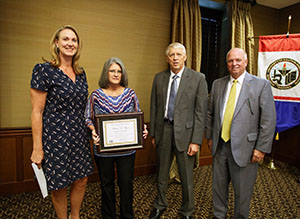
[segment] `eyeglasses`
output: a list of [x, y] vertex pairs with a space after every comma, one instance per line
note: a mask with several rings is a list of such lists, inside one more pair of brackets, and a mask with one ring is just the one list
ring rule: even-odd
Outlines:
[[122, 71], [120, 70], [109, 70], [109, 73], [115, 74], [113, 73], [122, 74]]

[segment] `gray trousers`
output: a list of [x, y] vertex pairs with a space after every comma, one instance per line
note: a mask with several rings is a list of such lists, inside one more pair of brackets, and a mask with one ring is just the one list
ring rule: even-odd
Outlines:
[[213, 202], [214, 216], [220, 219], [226, 218], [228, 207], [229, 184], [231, 180], [233, 186], [234, 192], [234, 218], [237, 219], [243, 218], [244, 219], [249, 218], [249, 213], [251, 198], [253, 190], [257, 175], [258, 165], [257, 163], [250, 163], [245, 167], [241, 167], [237, 165], [233, 158], [231, 148], [230, 141], [226, 143], [220, 138], [219, 143], [216, 154], [213, 158]]
[[173, 157], [174, 153], [175, 153], [179, 171], [181, 181], [182, 189], [182, 205], [180, 209], [180, 213], [185, 216], [191, 216], [194, 210], [194, 193], [193, 176], [193, 172], [194, 162], [195, 156], [187, 156], [187, 150], [180, 152], [176, 149], [174, 138], [173, 125], [166, 123], [165, 122], [164, 127], [163, 136], [161, 141], [157, 147], [157, 153], [158, 175], [158, 183], [157, 185], [158, 189], [158, 193], [156, 199], [154, 203], [154, 207], [161, 210], [166, 209], [168, 204], [167, 202], [166, 195], [168, 187], [169, 175], [170, 167]]

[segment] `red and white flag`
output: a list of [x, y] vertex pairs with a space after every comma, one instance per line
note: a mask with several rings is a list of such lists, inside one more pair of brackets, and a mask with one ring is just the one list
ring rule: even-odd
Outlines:
[[272, 90], [276, 106], [277, 117], [276, 132], [281, 132], [300, 124], [300, 51], [300, 34], [290, 34], [289, 36], [285, 35], [259, 36], [259, 43], [258, 66], [258, 76], [269, 80], [272, 86]]

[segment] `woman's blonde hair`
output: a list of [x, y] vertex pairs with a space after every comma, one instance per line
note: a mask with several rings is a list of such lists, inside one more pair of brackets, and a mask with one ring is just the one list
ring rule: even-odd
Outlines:
[[[74, 32], [77, 38], [78, 47], [76, 53], [73, 57], [72, 61], [72, 65], [73, 69], [77, 75], [82, 73], [84, 71], [83, 70], [79, 65], [79, 60], [81, 52], [82, 43], [77, 31], [73, 26], [69, 25], [65, 25], [56, 30], [50, 41], [50, 53], [52, 57], [52, 59], [48, 62], [50, 62], [52, 66], [57, 67], [59, 67], [61, 63], [61, 61], [59, 55], [59, 50], [56, 45], [56, 40], [58, 40], [60, 35], [60, 33], [62, 30], [69, 29]], [[49, 60], [47, 60], [43, 58], [44, 61], [48, 61]]]

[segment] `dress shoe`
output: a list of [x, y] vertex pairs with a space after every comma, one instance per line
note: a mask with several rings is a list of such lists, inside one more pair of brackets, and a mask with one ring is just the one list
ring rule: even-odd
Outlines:
[[193, 217], [191, 216], [183, 216], [182, 214], [182, 219], [193, 219]]
[[149, 216], [149, 219], [159, 219], [161, 215], [162, 215], [165, 210], [165, 209], [160, 210], [155, 208], [151, 211], [151, 212]]

